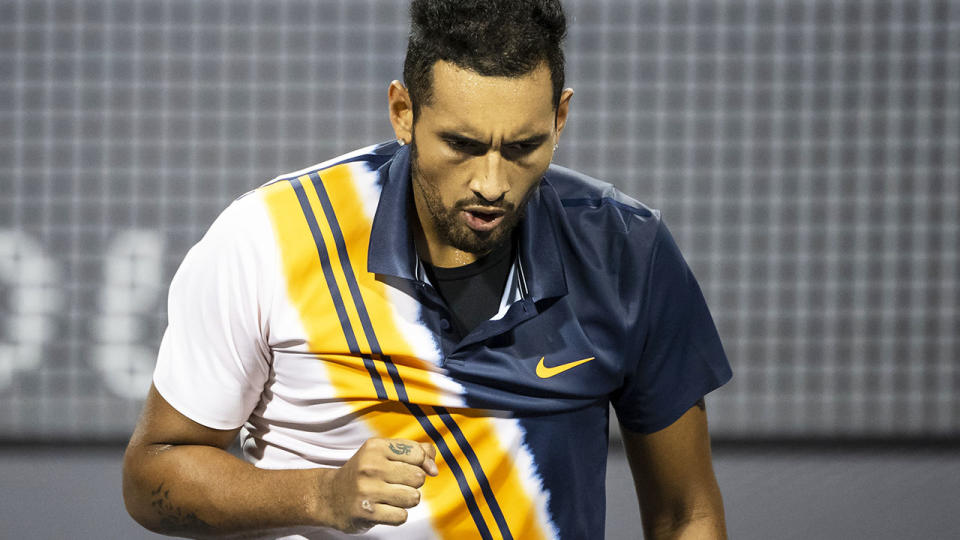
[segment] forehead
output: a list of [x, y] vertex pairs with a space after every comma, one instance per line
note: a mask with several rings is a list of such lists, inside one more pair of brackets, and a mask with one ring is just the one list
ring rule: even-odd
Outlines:
[[453, 129], [484, 137], [500, 135], [505, 136], [517, 136], [530, 132], [553, 128], [554, 115], [552, 83], [549, 70], [545, 62], [527, 74], [515, 77], [497, 76], [485, 76], [444, 61], [438, 61], [433, 68], [431, 99], [421, 107], [421, 118], [442, 129]]

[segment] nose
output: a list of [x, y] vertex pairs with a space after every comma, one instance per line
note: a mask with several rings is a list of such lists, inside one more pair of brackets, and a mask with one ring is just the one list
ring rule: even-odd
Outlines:
[[471, 180], [469, 187], [477, 196], [489, 202], [495, 202], [501, 200], [510, 189], [505, 173], [503, 159], [497, 151], [490, 151], [480, 160], [481, 164]]

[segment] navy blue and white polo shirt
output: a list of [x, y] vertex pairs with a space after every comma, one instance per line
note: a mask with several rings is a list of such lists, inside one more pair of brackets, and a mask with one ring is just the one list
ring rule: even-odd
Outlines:
[[[728, 381], [732, 373], [699, 286], [657, 211], [647, 208], [606, 184], [562, 167], [551, 166], [530, 199], [517, 235], [518, 247], [498, 313], [462, 337], [453, 331], [448, 308], [427, 280], [413, 243], [409, 148], [385, 142], [276, 179], [234, 201], [186, 257], [171, 285], [168, 325], [153, 381], [163, 397], [184, 415], [219, 430], [241, 427], [245, 457], [262, 468], [298, 468], [341, 465], [370, 437], [406, 438], [436, 445], [440, 476], [426, 479], [420, 503], [401, 527], [375, 526], [365, 534], [371, 538], [600, 538], [603, 534], [609, 403], [627, 429], [647, 433], [669, 426], [704, 395]], [[290, 538], [341, 538], [335, 530], [290, 531]]]

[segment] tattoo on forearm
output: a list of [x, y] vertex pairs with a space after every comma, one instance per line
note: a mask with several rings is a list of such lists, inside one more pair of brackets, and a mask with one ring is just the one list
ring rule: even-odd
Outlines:
[[160, 518], [162, 526], [168, 531], [208, 531], [214, 528], [199, 518], [195, 513], [184, 510], [179, 506], [175, 506], [169, 499], [170, 490], [164, 487], [164, 483], [161, 482], [159, 486], [151, 492], [151, 504]]
[[392, 452], [398, 455], [407, 455], [411, 453], [412, 445], [401, 443], [392, 443], [392, 442], [387, 444]]
[[701, 398], [694, 404], [703, 411], [705, 411], [706, 410], [705, 399]]

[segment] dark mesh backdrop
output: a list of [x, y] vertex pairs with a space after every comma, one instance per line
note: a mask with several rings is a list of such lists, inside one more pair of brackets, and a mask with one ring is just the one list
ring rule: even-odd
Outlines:
[[[704, 288], [734, 367], [734, 380], [709, 398], [713, 434], [726, 437], [837, 436], [960, 436], [960, 289], [958, 279], [960, 192], [960, 2], [724, 1], [566, 1], [571, 27], [568, 43], [569, 83], [577, 91], [557, 161], [606, 180], [662, 211]], [[229, 200], [272, 177], [390, 137], [385, 105], [387, 83], [400, 75], [406, 28], [405, 1], [19, 1], [0, 1], [0, 431], [2, 439], [125, 439], [136, 418], [165, 321], [165, 289], [181, 258]]]

